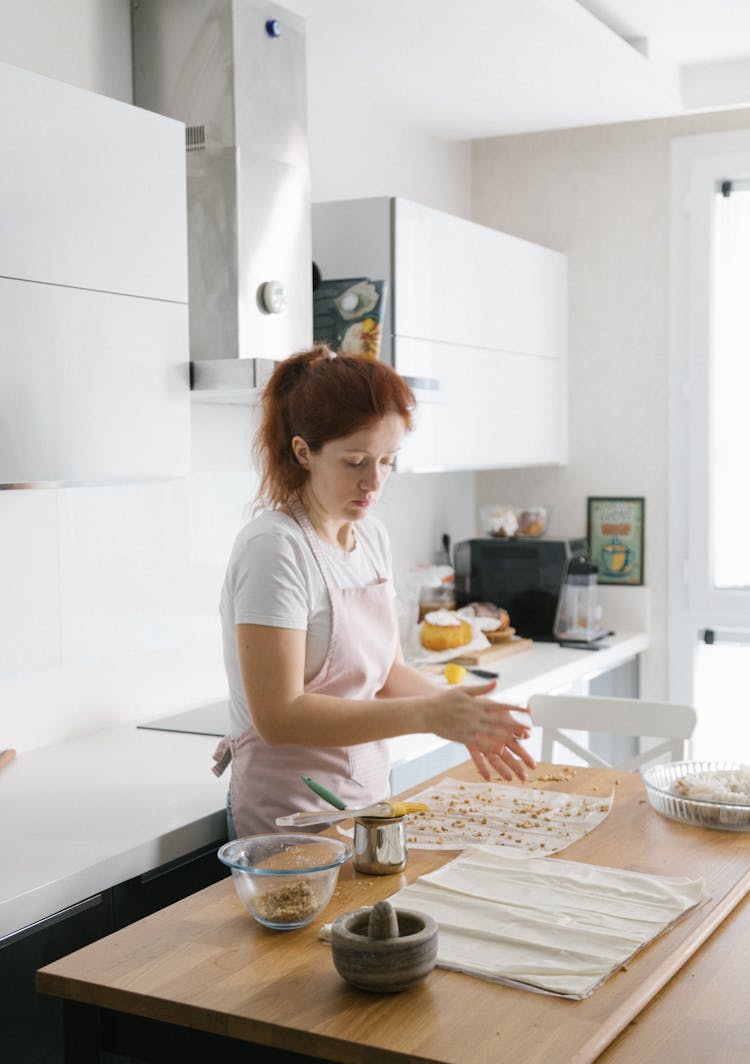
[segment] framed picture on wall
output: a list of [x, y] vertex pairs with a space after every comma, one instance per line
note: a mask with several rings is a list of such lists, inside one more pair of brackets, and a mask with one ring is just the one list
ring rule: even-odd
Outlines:
[[642, 585], [644, 581], [644, 521], [645, 501], [643, 497], [588, 497], [588, 539], [591, 558], [599, 566], [598, 583], [603, 584]]

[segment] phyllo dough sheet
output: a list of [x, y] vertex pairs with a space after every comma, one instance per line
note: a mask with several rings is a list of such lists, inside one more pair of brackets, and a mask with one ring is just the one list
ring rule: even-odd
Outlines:
[[438, 965], [516, 986], [578, 999], [585, 997], [645, 945], [706, 897], [703, 880], [651, 875], [572, 862], [505, 853], [493, 847], [476, 846], [434, 872], [423, 875], [388, 900], [395, 906], [432, 915], [438, 923]]
[[607, 817], [613, 802], [613, 793], [603, 798], [483, 782], [464, 783], [449, 777], [409, 799], [426, 803], [430, 811], [419, 814], [410, 814], [407, 829], [407, 845], [411, 848], [463, 849], [468, 846], [485, 845], [508, 848], [542, 856], [558, 852], [592, 830]]

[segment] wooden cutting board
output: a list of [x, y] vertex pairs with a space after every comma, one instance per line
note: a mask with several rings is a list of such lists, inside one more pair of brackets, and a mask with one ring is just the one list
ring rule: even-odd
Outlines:
[[462, 654], [450, 660], [455, 664], [477, 666], [496, 661], [507, 656], [532, 649], [533, 643], [531, 639], [518, 637], [477, 650]]

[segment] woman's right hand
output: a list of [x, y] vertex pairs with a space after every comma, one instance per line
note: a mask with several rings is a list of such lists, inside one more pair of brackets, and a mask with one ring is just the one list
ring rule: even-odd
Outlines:
[[487, 763], [505, 778], [510, 779], [514, 773], [521, 780], [527, 779], [526, 766], [533, 769], [536, 763], [522, 744], [522, 740], [530, 738], [530, 721], [518, 721], [513, 713], [528, 713], [528, 709], [496, 702], [485, 696], [495, 688], [496, 680], [487, 684], [471, 687], [456, 687], [430, 698], [429, 730], [447, 739], [465, 744], [481, 774], [488, 779]]

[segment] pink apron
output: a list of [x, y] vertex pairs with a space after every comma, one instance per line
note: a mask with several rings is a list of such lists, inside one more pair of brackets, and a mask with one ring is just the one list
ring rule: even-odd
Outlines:
[[[238, 836], [276, 831], [275, 818], [299, 810], [318, 810], [325, 805], [299, 778], [306, 774], [341, 796], [350, 807], [361, 807], [389, 796], [389, 753], [385, 741], [373, 741], [346, 747], [316, 747], [266, 743], [252, 727], [236, 738], [225, 737], [215, 750], [213, 771], [218, 777], [232, 761], [230, 792], [233, 817]], [[376, 583], [362, 587], [338, 588], [333, 585], [317, 536], [306, 513], [298, 502], [289, 507], [303, 530], [323, 576], [331, 603], [331, 635], [326, 657], [318, 673], [304, 686], [305, 693], [322, 693], [348, 699], [372, 700], [384, 685], [395, 657], [397, 634], [389, 581], [380, 571], [371, 551], [367, 550], [378, 577]]]

